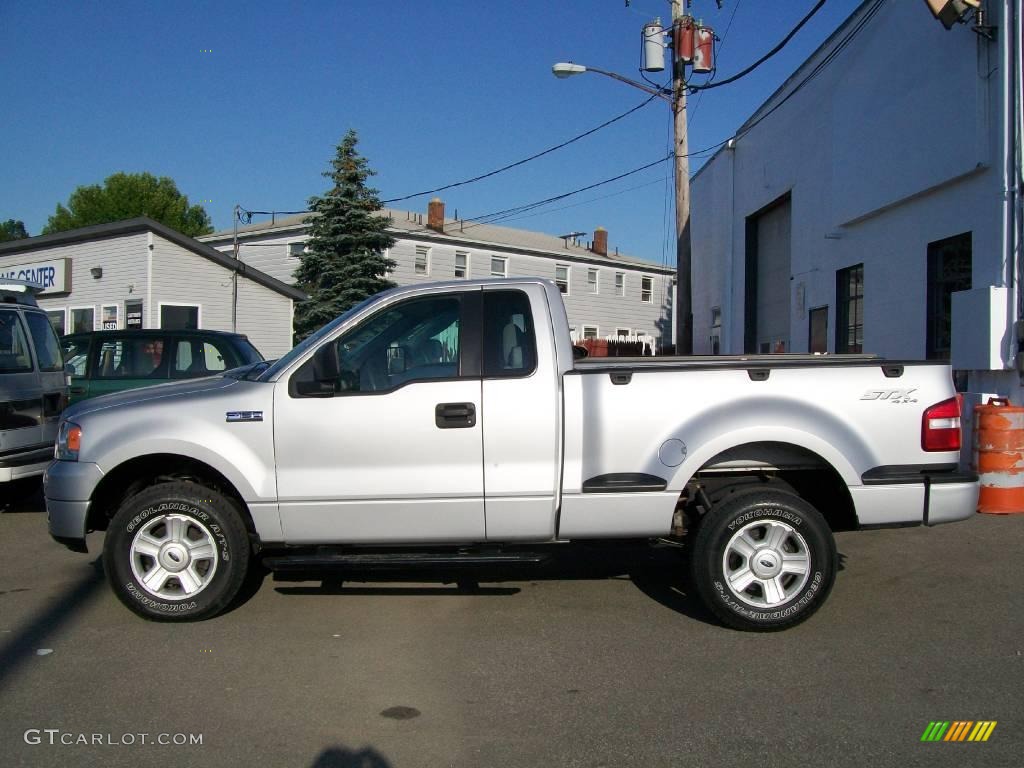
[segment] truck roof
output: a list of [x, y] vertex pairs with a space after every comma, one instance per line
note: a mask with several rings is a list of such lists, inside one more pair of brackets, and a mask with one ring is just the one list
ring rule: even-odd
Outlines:
[[10, 278], [0, 278], [0, 303], [9, 304], [18, 304], [23, 306], [38, 307], [35, 295], [43, 290], [43, 286], [38, 283]]

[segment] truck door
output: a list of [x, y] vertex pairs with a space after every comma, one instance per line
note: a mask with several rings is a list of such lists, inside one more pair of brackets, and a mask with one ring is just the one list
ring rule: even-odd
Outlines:
[[483, 378], [484, 474], [487, 539], [492, 541], [547, 540], [554, 537], [557, 491], [560, 479], [561, 392], [555, 362], [555, 352], [544, 289], [537, 284], [511, 290], [495, 285], [484, 289], [484, 315], [481, 363]]
[[280, 515], [285, 539], [289, 543], [318, 542], [419, 542], [483, 541], [484, 529], [480, 362], [480, 290], [413, 297], [392, 303], [323, 346], [293, 374], [277, 383], [275, 392], [274, 433]]

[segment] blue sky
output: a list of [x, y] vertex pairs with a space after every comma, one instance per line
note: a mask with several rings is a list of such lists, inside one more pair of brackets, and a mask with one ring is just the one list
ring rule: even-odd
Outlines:
[[[464, 0], [293, 2], [146, 2], [50, 3], [37, 0], [0, 0], [0, 72], [6, 113], [0, 120], [0, 219], [19, 218], [37, 235], [52, 212], [78, 185], [97, 183], [118, 170], [172, 176], [181, 191], [207, 208], [217, 229], [229, 228], [234, 204], [253, 210], [296, 210], [327, 187], [321, 175], [345, 130], [358, 130], [361, 150], [378, 174], [372, 181], [386, 200], [484, 173], [564, 141], [646, 100], [640, 91], [591, 73], [558, 81], [549, 68], [557, 61], [576, 61], [637, 78], [641, 26], [653, 17], [669, 18], [666, 0]], [[450, 216], [474, 217], [560, 194], [652, 162], [669, 151], [669, 107], [658, 102], [563, 150], [484, 181], [441, 193]], [[674, 262], [670, 163], [502, 223], [554, 234], [608, 228], [610, 247], [657, 262]], [[747, 78], [690, 100], [690, 148], [694, 151], [723, 141], [862, 1], [831, 0], [783, 51]], [[717, 77], [725, 78], [767, 52], [809, 10], [814, 0], [725, 0], [720, 11], [713, 0], [693, 0], [691, 12], [722, 35]], [[394, 204], [406, 210], [425, 211], [429, 196]]]

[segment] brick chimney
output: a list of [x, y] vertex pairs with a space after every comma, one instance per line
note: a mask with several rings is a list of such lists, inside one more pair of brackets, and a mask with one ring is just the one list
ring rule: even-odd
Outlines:
[[428, 203], [427, 222], [427, 228], [443, 233], [444, 231], [445, 205], [441, 199], [435, 197]]
[[608, 235], [607, 230], [602, 227], [597, 227], [594, 232], [591, 251], [600, 256], [607, 256], [608, 244]]

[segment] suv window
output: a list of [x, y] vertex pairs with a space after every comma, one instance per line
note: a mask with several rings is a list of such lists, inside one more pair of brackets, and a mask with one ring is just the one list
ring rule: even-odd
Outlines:
[[91, 339], [88, 337], [75, 339], [67, 338], [62, 339], [63, 356], [66, 364], [71, 365], [74, 370], [73, 376], [85, 376], [88, 355]]
[[91, 373], [93, 378], [148, 378], [161, 379], [167, 377], [167, 357], [164, 353], [164, 342], [162, 338], [132, 337], [134, 338], [104, 338], [94, 359]]
[[226, 340], [218, 339], [214, 341], [209, 340], [205, 341], [197, 339], [179, 339], [176, 344], [176, 349], [171, 376], [178, 378], [193, 378], [221, 372], [229, 368], [235, 367], [234, 358]]
[[58, 339], [47, 315], [41, 312], [30, 311], [25, 313], [25, 318], [31, 334], [40, 371], [61, 371], [63, 367], [62, 355]]
[[0, 310], [0, 373], [7, 373], [32, 371], [32, 363], [27, 339], [23, 325], [19, 319], [17, 311], [11, 310]]

